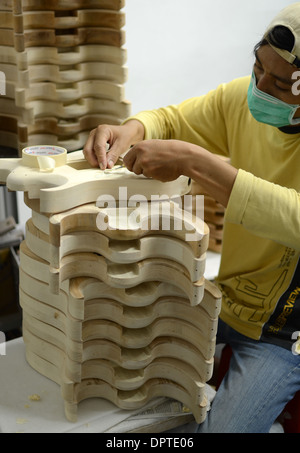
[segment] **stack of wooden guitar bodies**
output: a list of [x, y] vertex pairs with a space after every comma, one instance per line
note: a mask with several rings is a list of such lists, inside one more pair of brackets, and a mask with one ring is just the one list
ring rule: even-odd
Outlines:
[[132, 174], [122, 167], [104, 171], [90, 168], [80, 152], [67, 154], [67, 164], [46, 172], [23, 165], [22, 159], [4, 159], [0, 179], [11, 190], [24, 190], [25, 202], [32, 211], [32, 216], [27, 222], [25, 239], [20, 249], [20, 299], [23, 312], [23, 334], [28, 361], [37, 371], [60, 384], [67, 418], [72, 421], [76, 420], [78, 403], [85, 398], [98, 397], [108, 399], [122, 409], [137, 410], [156, 397], [168, 397], [179, 401], [192, 412], [199, 424], [204, 421], [207, 412], [206, 383], [212, 377], [218, 315], [220, 311], [221, 296], [217, 288], [204, 278], [209, 232], [207, 225], [184, 209], [184, 205], [173, 201], [171, 197], [177, 195], [177, 201], [190, 192], [189, 178], [181, 177], [174, 182], [163, 183]]
[[124, 84], [127, 80], [126, 51], [123, 46], [125, 41], [125, 33], [123, 29], [125, 22], [125, 13], [121, 11], [126, 0], [8, 0], [0, 2], [0, 75], [5, 78], [5, 92], [0, 95], [0, 146], [15, 148], [20, 152], [24, 147], [43, 144], [61, 146], [70, 151], [81, 149], [86, 141], [89, 132], [98, 125], [103, 123], [120, 124], [130, 113], [130, 103], [124, 99]]

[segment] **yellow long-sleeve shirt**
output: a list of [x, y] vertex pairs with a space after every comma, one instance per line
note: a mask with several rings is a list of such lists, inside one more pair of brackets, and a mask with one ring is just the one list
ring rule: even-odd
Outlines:
[[179, 105], [143, 112], [133, 117], [142, 122], [145, 128], [145, 139], [175, 139], [190, 142], [201, 146], [214, 153], [230, 157], [232, 165], [239, 170], [226, 211], [221, 264], [217, 281], [223, 293], [223, 300], [221, 318], [239, 332], [254, 339], [260, 339], [289, 348], [295, 342], [296, 332], [300, 332], [300, 197], [300, 133], [288, 134], [274, 127], [257, 122], [252, 116], [247, 106], [247, 92], [251, 77], [245, 77], [220, 86], [206, 95], [190, 99]]

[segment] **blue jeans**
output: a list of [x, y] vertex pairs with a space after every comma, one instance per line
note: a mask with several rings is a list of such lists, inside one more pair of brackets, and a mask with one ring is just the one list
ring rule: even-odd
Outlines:
[[198, 426], [197, 432], [202, 433], [267, 433], [288, 402], [300, 388], [300, 356], [278, 346], [253, 340], [238, 333], [220, 320], [217, 339], [218, 343], [230, 344], [233, 352], [229, 370], [217, 392], [210, 411], [204, 423]]

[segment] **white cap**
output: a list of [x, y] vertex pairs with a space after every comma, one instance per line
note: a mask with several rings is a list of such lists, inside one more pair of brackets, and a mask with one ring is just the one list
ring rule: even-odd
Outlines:
[[[264, 38], [267, 39], [272, 48], [282, 57], [288, 62], [293, 65], [299, 68], [300, 66], [300, 2], [296, 2], [283, 9], [280, 13], [276, 16], [268, 27], [264, 35]], [[268, 37], [269, 33], [277, 26], [282, 26], [288, 28], [292, 33], [294, 37], [295, 41], [294, 47], [290, 52], [286, 50], [277, 48], [269, 42]]]

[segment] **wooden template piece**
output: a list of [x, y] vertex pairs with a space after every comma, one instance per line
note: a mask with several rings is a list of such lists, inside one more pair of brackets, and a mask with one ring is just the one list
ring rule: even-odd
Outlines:
[[[104, 124], [109, 122], [113, 124], [120, 124], [121, 119], [110, 115], [90, 114], [92, 115], [85, 115], [80, 118], [65, 120], [53, 117], [43, 118], [36, 118], [34, 124], [30, 125], [24, 125], [18, 124], [18, 128], [22, 127], [27, 129], [21, 132], [27, 136], [42, 134], [53, 134], [59, 137], [61, 140], [65, 137], [69, 139], [70, 136], [79, 134], [82, 131], [90, 131], [95, 128], [100, 124]], [[20, 140], [23, 141], [20, 133]]]
[[[5, 130], [1, 130], [0, 128], [0, 146], [16, 149], [18, 149], [18, 144], [19, 144], [18, 140], [18, 136], [16, 133]], [[2, 126], [2, 125], [0, 126], [1, 128]], [[0, 120], [1, 122], [1, 118]]]
[[223, 230], [222, 226], [217, 225], [209, 223], [207, 223], [208, 226], [210, 230], [210, 239], [212, 238], [220, 241], [221, 242], [222, 242], [223, 236]]
[[125, 197], [124, 201], [134, 198], [145, 200], [163, 196], [166, 197], [181, 196], [189, 192], [189, 180], [185, 177], [180, 177], [175, 181], [164, 183], [130, 172], [124, 167], [120, 168], [116, 166], [111, 170], [101, 170], [90, 166], [84, 158], [81, 150], [67, 155], [67, 165], [55, 168], [50, 172], [40, 171], [35, 168], [25, 167], [21, 159], [2, 159], [0, 173], [0, 182], [6, 184], [9, 190], [28, 192], [28, 198], [40, 198], [40, 211], [55, 213], [64, 211], [73, 207], [101, 199], [101, 203], [120, 199], [120, 194]]
[[[213, 358], [205, 359], [201, 353], [201, 348], [194, 346], [185, 339], [161, 336], [155, 339], [144, 348], [134, 349], [128, 349], [106, 339], [97, 339], [83, 342], [80, 348], [75, 349], [69, 356], [68, 343], [64, 343], [64, 338], [61, 334], [57, 336], [57, 340], [54, 344], [63, 351], [66, 356], [66, 366], [69, 378], [76, 382], [82, 379], [82, 368], [87, 361], [98, 359], [110, 360], [123, 368], [130, 369], [139, 369], [144, 367], [156, 358], [163, 357], [178, 358], [183, 361], [194, 367], [203, 382], [207, 382], [211, 378], [213, 369]], [[41, 333], [40, 340], [49, 342], [52, 338], [50, 334], [46, 335], [47, 340], [43, 340], [44, 332]], [[26, 331], [30, 332], [30, 327], [24, 323], [24, 336]], [[97, 311], [102, 301], [97, 300]], [[40, 331], [35, 327], [37, 335]], [[212, 326], [214, 329], [214, 322], [212, 319]]]
[[[154, 357], [159, 356], [174, 357], [193, 366], [206, 382], [211, 376], [215, 343], [215, 339], [207, 340], [192, 324], [190, 335], [184, 338], [185, 328], [189, 329], [189, 323], [175, 318], [159, 318], [146, 328], [139, 329], [125, 328], [113, 322], [108, 322], [101, 319], [83, 323], [69, 323], [69, 329], [61, 330], [62, 324], [59, 320], [58, 310], [53, 311], [48, 307], [36, 301], [22, 293], [21, 298], [24, 317], [24, 338], [26, 331], [30, 331], [46, 344], [53, 344], [65, 353], [67, 376], [75, 382], [79, 382], [83, 377], [84, 366], [89, 366], [89, 361], [104, 359], [121, 362], [122, 368], [135, 369], [141, 369]], [[216, 320], [211, 323], [212, 330], [216, 329]], [[47, 313], [51, 322], [56, 323], [56, 327], [47, 321]], [[166, 328], [165, 333], [161, 334], [162, 328]], [[183, 328], [182, 339], [180, 333]], [[116, 332], [121, 334], [115, 337]], [[75, 341], [72, 335], [77, 337]], [[120, 338], [124, 334], [124, 339]]]
[[26, 224], [26, 243], [29, 249], [36, 255], [49, 262], [51, 267], [59, 269], [62, 258], [73, 253], [84, 253], [89, 252], [104, 256], [109, 261], [122, 264], [129, 263], [134, 263], [151, 258], [162, 258], [176, 261], [187, 269], [189, 273], [191, 281], [196, 283], [203, 275], [205, 270], [206, 256], [205, 252], [199, 259], [194, 256], [193, 251], [189, 245], [178, 239], [162, 235], [146, 236], [137, 240], [125, 241], [110, 240], [103, 234], [95, 232], [75, 232], [61, 237], [60, 244], [60, 248], [50, 244], [50, 237], [35, 227], [31, 218]]
[[[132, 307], [141, 307], [148, 306], [157, 300], [163, 297], [184, 298], [188, 299], [183, 290], [170, 283], [160, 282], [144, 282], [140, 285], [134, 288], [129, 288], [124, 291], [120, 289], [108, 287], [98, 280], [86, 278], [80, 278], [69, 281], [68, 286], [66, 281], [65, 289], [68, 287], [68, 292], [77, 302], [77, 305], [80, 300], [89, 301], [99, 298], [99, 294], [106, 298], [110, 298], [122, 302], [122, 304]], [[220, 290], [211, 282], [205, 279], [204, 288], [204, 295], [200, 307], [207, 312], [208, 316], [212, 319], [216, 318], [220, 315], [222, 297]], [[76, 316], [74, 311], [74, 316], [82, 320], [82, 315]], [[72, 303], [75, 307], [76, 303]]]
[[[59, 35], [55, 29], [40, 29], [24, 30], [23, 33], [16, 33], [12, 30], [7, 29], [3, 30], [0, 29], [0, 45], [14, 46], [17, 51], [21, 52], [25, 50], [29, 47], [33, 47], [42, 46], [40, 47], [53, 46], [59, 48], [68, 48], [86, 44], [94, 44], [121, 47], [125, 44], [125, 34], [124, 30], [117, 30], [109, 28], [95, 27], [81, 27], [72, 29], [72, 33], [67, 34], [63, 33]], [[9, 35], [9, 40], [7, 35]]]
[[[190, 365], [178, 359], [166, 357], [155, 358], [155, 359], [145, 367], [137, 370], [130, 370], [120, 367], [109, 360], [93, 360], [86, 362], [83, 376], [81, 380], [88, 379], [100, 379], [105, 381], [117, 389], [126, 391], [131, 390], [136, 390], [143, 385], [149, 380], [155, 378], [163, 378], [172, 380], [182, 385], [186, 380], [186, 388], [191, 389], [191, 387], [197, 387], [198, 401], [201, 402], [204, 398], [204, 390], [205, 386], [201, 381], [199, 376], [195, 369]], [[58, 348], [50, 343], [43, 341], [26, 330], [26, 341], [29, 349], [41, 357], [57, 366], [64, 373], [65, 354]], [[61, 380], [65, 377], [61, 375]]]
[[147, 259], [134, 263], [128, 263], [122, 264], [110, 262], [101, 256], [89, 253], [77, 253], [62, 258], [59, 270], [55, 268], [50, 268], [49, 283], [52, 290], [56, 295], [63, 281], [78, 277], [90, 277], [105, 281], [109, 286], [119, 288], [130, 288], [148, 281], [158, 281], [169, 282], [184, 290], [192, 305], [198, 305], [201, 301], [203, 297], [204, 285], [204, 280], [203, 275], [197, 282], [192, 282], [184, 267], [173, 261], [165, 259], [155, 258]]
[[[186, 341], [168, 337], [160, 337], [152, 342], [147, 348], [136, 349], [138, 350], [122, 348], [115, 343], [105, 340], [95, 340], [83, 343], [83, 355], [85, 358], [80, 362], [76, 362], [70, 359], [67, 352], [35, 335], [25, 325], [23, 338], [27, 349], [46, 359], [48, 354], [48, 360], [52, 363], [57, 363], [57, 360], [63, 360], [63, 365], [65, 373], [65, 377], [75, 383], [79, 382], [88, 377], [97, 377], [90, 374], [93, 364], [101, 364], [101, 362], [111, 362], [114, 366], [124, 370], [129, 370], [141, 375], [140, 370], [144, 369], [154, 362], [160, 359], [173, 359], [180, 360], [181, 363], [190, 367], [197, 373], [197, 381], [205, 383], [211, 378], [213, 366], [213, 359], [206, 361], [196, 348]], [[53, 352], [49, 352], [49, 348], [56, 351], [58, 358], [53, 357]]]
[[[32, 221], [35, 227], [49, 237], [52, 246], [61, 248], [61, 237], [80, 232], [100, 233], [113, 241], [137, 241], [143, 237], [156, 235], [175, 238], [182, 241], [191, 248], [195, 257], [200, 258], [207, 251], [209, 236], [209, 228], [201, 219], [187, 215], [175, 202], [162, 202], [158, 205], [143, 205], [136, 210], [132, 208], [124, 208], [110, 209], [97, 207], [94, 203], [88, 204], [53, 215], [40, 213], [38, 200], [29, 199], [28, 194], [24, 193], [24, 202], [32, 211]], [[136, 224], [129, 219], [136, 220]]]
[[[120, 48], [111, 46], [97, 45], [87, 45], [77, 46], [70, 49], [66, 52], [59, 52], [59, 49], [55, 47], [46, 47], [42, 48], [38, 47], [27, 48], [25, 54], [28, 67], [35, 65], [45, 65], [68, 66], [82, 64], [80, 63], [95, 62], [110, 63], [122, 67], [127, 63], [127, 50], [124, 48]], [[21, 59], [22, 54], [16, 52], [15, 54], [9, 53], [9, 47], [0, 58], [5, 58], [5, 54], [8, 62], [15, 62], [19, 67], [25, 63]]]
[[[163, 379], [153, 379], [147, 382], [144, 386], [140, 388], [138, 392], [127, 392], [119, 391], [103, 381], [99, 380], [88, 379], [74, 385], [63, 386], [62, 393], [65, 399], [65, 410], [67, 418], [76, 421], [77, 417], [77, 413], [78, 403], [83, 400], [92, 397], [101, 397], [109, 400], [117, 406], [126, 410], [131, 410], [141, 408], [149, 401], [157, 397], [167, 397], [179, 401], [185, 405], [193, 414], [197, 423], [201, 423], [205, 420], [207, 411], [207, 397], [200, 404], [194, 401], [194, 397], [190, 395], [186, 388], [174, 382]], [[69, 396], [70, 400], [66, 399]]]
[[109, 321], [116, 323], [121, 327], [127, 329], [141, 329], [146, 328], [161, 318], [166, 318], [170, 317], [188, 322], [199, 330], [199, 331], [210, 340], [215, 338], [217, 327], [217, 319], [211, 319], [201, 306], [191, 307], [186, 299], [166, 297], [159, 299], [149, 307], [135, 308], [129, 308], [113, 300], [99, 297], [98, 299], [89, 303], [89, 309], [94, 308], [93, 315], [83, 321], [79, 321], [73, 318], [61, 307], [46, 304], [44, 301], [45, 296], [42, 296], [42, 301], [40, 301], [41, 296], [37, 295], [38, 299], [33, 296], [31, 292], [28, 295], [21, 286], [20, 291], [20, 301], [22, 309], [27, 313], [45, 323], [49, 324], [65, 333], [68, 337], [76, 341], [82, 341], [82, 333], [89, 322], [94, 321], [98, 322]]
[[[99, 360], [91, 361], [87, 364], [84, 371], [86, 375], [77, 385], [89, 379], [102, 380], [117, 390], [126, 392], [130, 391], [139, 393], [140, 389], [148, 382], [154, 379], [165, 379], [177, 383], [187, 390], [194, 400], [194, 404], [199, 405], [205, 400], [205, 384], [201, 382], [198, 375], [192, 367], [185, 363], [172, 358], [157, 358], [142, 370], [126, 370], [117, 366], [108, 360]], [[27, 333], [27, 340], [29, 336], [32, 347], [30, 351], [51, 363], [64, 374], [64, 354], [57, 348], [51, 344], [41, 343], [38, 338]], [[60, 380], [62, 385], [68, 387], [70, 380], [61, 376]], [[65, 397], [69, 398], [70, 393], [66, 392]]]
[[[128, 70], [126, 66], [104, 61], [90, 62], [86, 62], [75, 64], [66, 65], [42, 64], [28, 65], [23, 62], [23, 67], [19, 68], [20, 65], [4, 63], [0, 64], [1, 71], [5, 73], [6, 81], [18, 83], [18, 88], [29, 88], [36, 83], [48, 83], [65, 84], [78, 83], [87, 80], [106, 81], [119, 84], [123, 84], [127, 79]], [[2, 50], [6, 46], [1, 46]]]
[[0, 27], [14, 29], [16, 33], [21, 33], [23, 29], [27, 30], [38, 29], [54, 29], [59, 30], [66, 29], [70, 29], [82, 27], [103, 27], [118, 30], [124, 27], [125, 23], [125, 14], [119, 11], [105, 10], [97, 8], [99, 9], [92, 9], [74, 10], [74, 15], [67, 15], [57, 16], [54, 10], [44, 11], [24, 11], [21, 15], [12, 14], [6, 11], [0, 11]]
[[127, 329], [111, 321], [101, 320], [93, 320], [83, 325], [81, 341], [76, 341], [68, 337], [63, 331], [32, 316], [26, 311], [23, 312], [23, 322], [32, 333], [38, 337], [58, 347], [66, 352], [71, 360], [82, 363], [83, 347], [84, 343], [100, 340], [112, 342], [123, 348], [135, 350], [146, 348], [157, 338], [164, 337], [176, 338], [188, 342], [194, 346], [205, 360], [210, 360], [214, 357], [216, 342], [215, 338], [211, 339], [207, 339], [198, 329], [188, 322], [177, 319], [171, 317], [158, 319], [149, 326], [141, 329]]
[[106, 340], [93, 340], [82, 344], [82, 361], [73, 361], [65, 351], [35, 335], [31, 333], [26, 324], [24, 324], [24, 328], [23, 337], [27, 350], [41, 355], [37, 348], [41, 348], [46, 349], [49, 344], [58, 350], [58, 354], [64, 357], [65, 377], [74, 382], [81, 382], [86, 372], [92, 362], [104, 360], [113, 362], [116, 365], [124, 369], [131, 370], [139, 370], [144, 368], [158, 358], [173, 358], [178, 359], [194, 368], [199, 375], [200, 382], [208, 382], [211, 378], [213, 371], [214, 359], [205, 360], [199, 351], [192, 345], [188, 342], [176, 338], [164, 337], [159, 337], [149, 344], [146, 348], [134, 349], [123, 348], [113, 342]]
[[[26, 282], [29, 277], [33, 279], [30, 284], [32, 284], [32, 294], [38, 294], [34, 291], [43, 291], [43, 301], [49, 304], [48, 300], [53, 298], [53, 304], [58, 297], [57, 305], [68, 306], [68, 311], [73, 318], [79, 320], [85, 320], [89, 315], [89, 306], [101, 299], [111, 299], [129, 307], [146, 307], [152, 304], [158, 299], [164, 296], [186, 298], [184, 292], [170, 283], [160, 282], [144, 282], [136, 287], [130, 288], [113, 288], [101, 281], [91, 278], [77, 278], [65, 281], [60, 289], [59, 294], [52, 294], [49, 287], [49, 283], [38, 279], [37, 277], [41, 277], [37, 272], [33, 275], [27, 274], [31, 271], [26, 266], [26, 260], [25, 265], [20, 267], [20, 285], [25, 291], [28, 287]], [[206, 304], [203, 299], [202, 308], [206, 310], [210, 317], [216, 317], [219, 308], [217, 303], [212, 303]], [[204, 285], [207, 286], [207, 280]]]
[[68, 50], [68, 52], [59, 52], [59, 49], [55, 47], [35, 47], [27, 48], [25, 52], [19, 53], [12, 47], [0, 46], [0, 63], [13, 65], [17, 66], [19, 70], [25, 70], [34, 65], [49, 65], [62, 66], [77, 65], [81, 63], [92, 62], [102, 62], [111, 63], [123, 67], [127, 61], [127, 50], [124, 48], [100, 45], [87, 45], [77, 46]]
[[[22, 0], [22, 5], [23, 11], [41, 11], [45, 10], [64, 11], [71, 11], [79, 9], [98, 9], [119, 10], [125, 7], [125, 0], [49, 0], [46, 4], [44, 0]], [[16, 0], [12, 1], [16, 4]]]
[[49, 284], [51, 291], [55, 294], [59, 294], [60, 289], [65, 281], [78, 277], [89, 277], [101, 280], [112, 287], [119, 288], [131, 288], [148, 281], [160, 281], [172, 284], [185, 293], [192, 306], [198, 305], [203, 300], [205, 280], [203, 276], [198, 282], [191, 282], [187, 274], [183, 272], [184, 268], [176, 263], [168, 260], [160, 259], [151, 259], [131, 264], [121, 265], [109, 262], [104, 258], [97, 255], [85, 253], [69, 255], [62, 259], [60, 269], [50, 268], [49, 263], [32, 253], [24, 242], [20, 245], [20, 266], [30, 275]]
[[[60, 136], [55, 135], [51, 133], [31, 134], [27, 135], [25, 140], [19, 136], [18, 142], [20, 151], [26, 147], [35, 146], [40, 146], [41, 143], [47, 143], [53, 146], [58, 146], [62, 147], [66, 149], [70, 152], [83, 148], [89, 136], [91, 129], [79, 132], [74, 135], [70, 137]], [[118, 125], [121, 123], [121, 119], [114, 117], [109, 118], [104, 118], [103, 122], [97, 123], [97, 127], [100, 124], [104, 124], [108, 123], [105, 119], [109, 119], [109, 125], [110, 124], [114, 124]]]
[[128, 67], [108, 62], [84, 62], [76, 65], [76, 69], [73, 68], [62, 70], [61, 66], [57, 65], [43, 64], [30, 65], [27, 72], [19, 74], [19, 79], [23, 84], [27, 83], [29, 87], [29, 83], [50, 82], [60, 84], [74, 83], [86, 80], [104, 80], [122, 84], [127, 81], [128, 73]]
[[[198, 406], [195, 402], [184, 388], [172, 381], [161, 379], [156, 379], [149, 381], [137, 392], [128, 392], [118, 391], [107, 383], [98, 379], [89, 379], [77, 384], [70, 383], [63, 383], [62, 388], [62, 392], [65, 403], [65, 413], [68, 420], [73, 422], [77, 422], [77, 415], [78, 403], [83, 400], [88, 398], [95, 397], [108, 399], [118, 407], [123, 409], [130, 410], [142, 408], [147, 402], [156, 397], [161, 396], [168, 397], [182, 402], [187, 407], [192, 408], [193, 414], [197, 422], [201, 423], [205, 420], [207, 409], [207, 401], [206, 397]], [[30, 351], [26, 351], [26, 356], [28, 363], [39, 372], [61, 385], [61, 370], [54, 365]]]
[[[92, 98], [81, 98], [80, 100], [71, 103], [67, 102], [66, 104], [60, 102], [45, 100], [26, 101], [26, 109], [33, 112], [34, 118], [44, 118], [56, 116], [57, 118], [66, 119], [73, 119], [90, 114], [95, 114], [110, 115], [119, 118], [125, 118], [129, 116], [131, 107], [130, 103], [124, 101], [118, 102], [104, 99]], [[23, 107], [23, 105], [19, 106], [17, 102], [16, 106]]]
[[[104, 283], [94, 279], [86, 278], [77, 278], [67, 282], [56, 296], [51, 292], [48, 284], [30, 275], [21, 267], [20, 272], [20, 289], [27, 294], [43, 303], [61, 311], [76, 321], [85, 321], [102, 317], [113, 320], [113, 314], [117, 313], [123, 325], [128, 314], [133, 314], [138, 327], [142, 327], [155, 319], [155, 308], [158, 301], [164, 304], [171, 300], [175, 302], [172, 311], [173, 317], [181, 316], [181, 305], [189, 305], [190, 309], [184, 308], [189, 313], [194, 313], [195, 323], [201, 322], [206, 326], [208, 322], [213, 324], [220, 312], [221, 302], [221, 295], [218, 289], [210, 282], [206, 280], [205, 285], [204, 296], [200, 305], [192, 307], [184, 293], [173, 285], [162, 282], [144, 282], [136, 287], [128, 289], [111, 288]], [[189, 318], [189, 322], [193, 323], [193, 319]], [[141, 318], [142, 313], [145, 317]]]
[[[14, 141], [18, 144], [13, 148], [23, 149], [30, 146], [37, 146], [43, 143], [48, 143], [56, 146], [60, 146], [70, 151], [74, 151], [84, 147], [91, 130], [101, 124], [113, 124], [117, 125], [121, 124], [122, 119], [113, 116], [94, 114], [74, 119], [64, 120], [57, 118], [36, 118], [34, 124], [27, 125], [17, 120], [17, 135], [14, 134]], [[4, 139], [2, 144], [8, 146]], [[1, 135], [0, 140], [3, 140]]]
[[[16, 104], [22, 107], [26, 107], [28, 102], [39, 100], [41, 100], [64, 103], [76, 102], [81, 99], [90, 98], [101, 100], [110, 100], [118, 103], [124, 101], [125, 97], [125, 91], [123, 85], [108, 81], [102, 80], [83, 80], [70, 85], [68, 88], [62, 88], [54, 83], [48, 82], [44, 82], [32, 83], [29, 88], [16, 88], [15, 93]], [[58, 114], [53, 114], [54, 119]], [[88, 112], [89, 116], [93, 112]], [[82, 115], [80, 113], [79, 121]]]

